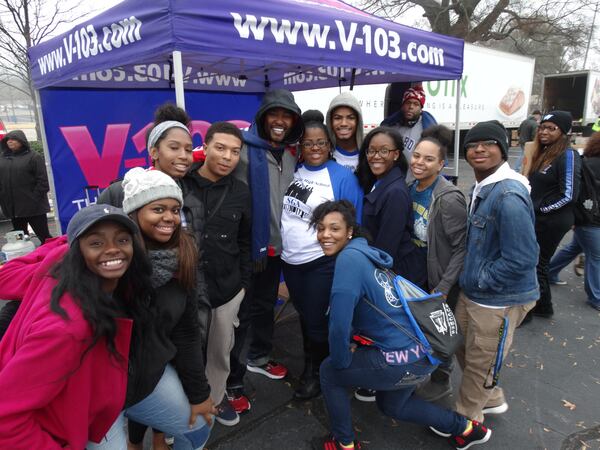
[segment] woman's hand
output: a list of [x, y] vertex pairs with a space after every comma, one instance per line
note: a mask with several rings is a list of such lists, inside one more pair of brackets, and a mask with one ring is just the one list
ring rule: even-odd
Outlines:
[[201, 415], [209, 426], [212, 425], [212, 416], [216, 415], [217, 411], [213, 402], [210, 397], [203, 402], [199, 404], [190, 404], [191, 411], [189, 423], [190, 428], [195, 424], [197, 416]]

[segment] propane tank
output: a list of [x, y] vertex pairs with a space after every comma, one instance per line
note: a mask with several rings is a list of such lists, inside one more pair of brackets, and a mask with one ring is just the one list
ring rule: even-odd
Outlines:
[[1, 248], [0, 255], [0, 263], [3, 263], [15, 258], [26, 255], [35, 249], [34, 243], [21, 231], [14, 231], [6, 233], [5, 238], [8, 242]]

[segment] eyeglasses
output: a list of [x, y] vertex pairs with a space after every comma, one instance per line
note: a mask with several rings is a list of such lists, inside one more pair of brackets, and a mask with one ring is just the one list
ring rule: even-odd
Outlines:
[[549, 125], [543, 124], [538, 127], [538, 132], [546, 131], [553, 132], [559, 129], [559, 127], [554, 125]]
[[489, 150], [492, 146], [497, 145], [498, 145], [497, 141], [493, 140], [485, 140], [487, 141], [482, 141], [469, 143], [465, 145], [465, 149], [468, 151], [469, 150], [474, 150], [478, 148], [481, 145], [484, 149]]
[[379, 148], [381, 149], [369, 148], [366, 151], [367, 158], [368, 157], [373, 157], [378, 154], [383, 158], [386, 158], [390, 153], [391, 152], [395, 151], [398, 149]]
[[329, 145], [329, 141], [322, 139], [324, 140], [319, 140], [315, 142], [309, 141], [305, 141], [300, 144], [302, 148], [307, 150], [311, 149], [315, 146], [316, 146], [321, 149], [325, 148]]

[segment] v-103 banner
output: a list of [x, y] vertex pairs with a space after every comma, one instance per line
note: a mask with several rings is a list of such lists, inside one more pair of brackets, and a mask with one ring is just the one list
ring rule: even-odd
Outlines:
[[[71, 217], [81, 208], [96, 201], [98, 193], [116, 179], [121, 178], [128, 169], [138, 166], [149, 167], [149, 161], [146, 146], [146, 132], [152, 122], [155, 108], [168, 101], [175, 102], [173, 90], [124, 90], [60, 89], [48, 88], [40, 91], [43, 115], [56, 196], [54, 205], [58, 212], [63, 232]], [[260, 103], [262, 94], [186, 92], [186, 109], [192, 120], [191, 129], [195, 146], [200, 145], [210, 124], [216, 121], [231, 121], [240, 127], [247, 126], [252, 121]]]

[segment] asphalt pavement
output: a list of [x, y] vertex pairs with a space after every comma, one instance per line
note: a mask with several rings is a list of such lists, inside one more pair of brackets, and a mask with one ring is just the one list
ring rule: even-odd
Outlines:
[[[514, 343], [501, 371], [500, 382], [506, 393], [509, 409], [505, 414], [487, 417], [486, 423], [493, 431], [491, 441], [477, 448], [498, 449], [562, 449], [567, 450], [600, 449], [600, 313], [586, 305], [582, 278], [576, 277], [571, 264], [560, 275], [569, 284], [552, 288], [555, 314], [551, 319], [536, 318], [516, 331]], [[318, 398], [310, 401], [296, 401], [292, 399], [293, 389], [302, 370], [302, 344], [297, 316], [290, 304], [285, 309], [275, 327], [273, 357], [289, 368], [289, 375], [283, 380], [274, 381], [250, 372], [246, 378], [246, 390], [252, 402], [252, 409], [243, 415], [239, 424], [231, 428], [216, 423], [206, 448], [212, 450], [239, 450], [258, 447], [263, 450], [310, 449], [312, 440], [328, 433], [328, 422], [322, 399]], [[451, 449], [447, 442], [423, 427], [395, 421], [381, 414], [374, 403], [364, 403], [352, 400], [354, 428], [365, 449], [379, 450], [404, 449]], [[458, 185], [466, 193], [473, 182], [471, 169], [462, 160]], [[455, 390], [460, 381], [460, 369], [452, 375]], [[10, 223], [0, 223], [0, 236], [10, 229]], [[511, 148], [511, 166], [517, 153]], [[445, 403], [451, 407], [454, 401], [452, 396]], [[570, 232], [561, 244], [566, 244], [570, 238]]]

